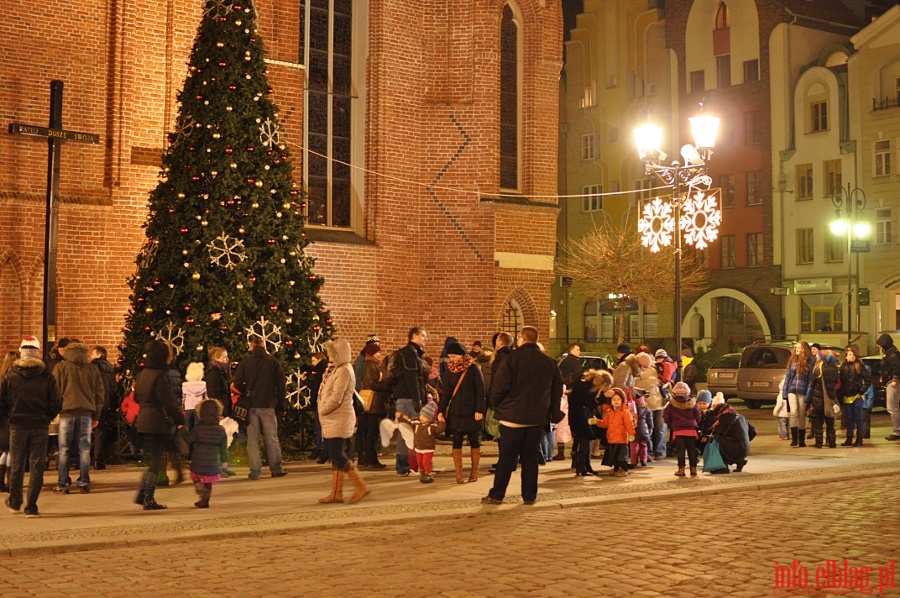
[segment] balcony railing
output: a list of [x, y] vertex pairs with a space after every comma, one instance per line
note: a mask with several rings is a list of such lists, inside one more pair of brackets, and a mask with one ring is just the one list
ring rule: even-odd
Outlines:
[[873, 98], [873, 111], [877, 111], [882, 110], [893, 108], [900, 107], [900, 93], [897, 97], [885, 97], [880, 100]]

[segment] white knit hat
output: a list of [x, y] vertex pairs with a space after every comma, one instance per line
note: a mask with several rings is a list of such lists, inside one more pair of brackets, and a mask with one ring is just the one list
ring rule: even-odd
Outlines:
[[20, 344], [19, 351], [21, 358], [26, 359], [41, 359], [40, 341], [35, 336], [25, 336]]
[[711, 406], [714, 407], [720, 404], [724, 404], [725, 400], [724, 396], [722, 392], [717, 392], [714, 398], [713, 399]]

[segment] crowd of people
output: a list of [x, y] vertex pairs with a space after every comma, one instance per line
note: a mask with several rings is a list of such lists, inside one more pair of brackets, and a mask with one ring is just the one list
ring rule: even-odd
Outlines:
[[[352, 504], [370, 494], [359, 470], [380, 470], [379, 445], [395, 444], [393, 468], [399, 477], [417, 473], [422, 484], [433, 482], [432, 462], [438, 437], [449, 438], [456, 484], [478, 481], [482, 442], [487, 438], [498, 442], [500, 459], [491, 467], [494, 483], [482, 503], [501, 504], [513, 472], [521, 467], [521, 495], [526, 505], [537, 501], [539, 467], [551, 460], [564, 460], [565, 443], [572, 441], [571, 464], [576, 476], [597, 475], [591, 460], [599, 457], [614, 477], [626, 477], [631, 469], [674, 455], [677, 460], [676, 477], [698, 476], [699, 456], [704, 456], [704, 471], [717, 474], [744, 469], [755, 429], [721, 397], [696, 388], [697, 369], [687, 348], [682, 353], [682, 367], [661, 348], [617, 346], [615, 362], [605, 369], [583, 369], [578, 344], [573, 344], [558, 363], [539, 344], [537, 328], [524, 326], [515, 340], [506, 331], [494, 334], [489, 350], [476, 341], [470, 351], [455, 337], [446, 338], [438, 360], [425, 356], [427, 333], [422, 327], [410, 328], [406, 345], [388, 354], [372, 334], [355, 358], [346, 339], [328, 340], [303, 373], [315, 422], [315, 446], [312, 458], [331, 465], [331, 490], [319, 503], [342, 503], [345, 476], [353, 483]], [[278, 434], [278, 414], [284, 412], [285, 376], [279, 361], [269, 354], [262, 339], [251, 340], [249, 354], [233, 369], [224, 347], [209, 347], [207, 363], [189, 363], [184, 376], [173, 366], [173, 348], [157, 340], [146, 343], [144, 364], [121, 408], [117, 399], [115, 374], [102, 346], [89, 347], [75, 340], [60, 339], [45, 364], [38, 339], [28, 336], [0, 364], [0, 490], [10, 492], [4, 506], [10, 511], [36, 518], [51, 431], [55, 427], [58, 448], [56, 493], [71, 493], [70, 453], [77, 454], [78, 475], [73, 488], [89, 494], [91, 468], [104, 469], [104, 444], [120, 409], [131, 423], [130, 441], [144, 453], [146, 464], [135, 501], [147, 511], [167, 508], [155, 499], [156, 487], [168, 484], [167, 460], [182, 481], [182, 456], [190, 454], [188, 473], [199, 497], [195, 507], [208, 509], [214, 482], [234, 474], [230, 466], [232, 444], [237, 437], [246, 448], [252, 481], [262, 478], [262, 443], [271, 477], [285, 477]], [[799, 341], [790, 359], [774, 412], [779, 419], [779, 437], [805, 447], [807, 419], [816, 448], [837, 446], [835, 419], [843, 416], [847, 433], [843, 446], [859, 446], [868, 435], [872, 375], [861, 361], [858, 346], [848, 346], [840, 366], [834, 354]], [[900, 355], [888, 334], [877, 340], [885, 355], [882, 368], [894, 430], [887, 440], [900, 440], [897, 383], [900, 379]], [[24, 473], [30, 471], [27, 496], [23, 499]]]

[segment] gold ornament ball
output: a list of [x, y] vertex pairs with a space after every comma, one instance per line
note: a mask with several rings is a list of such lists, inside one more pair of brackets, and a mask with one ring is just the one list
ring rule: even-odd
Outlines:
[[285, 210], [289, 210], [291, 206], [289, 202], [286, 202], [282, 204], [282, 208]]
[[260, 187], [260, 188], [263, 187], [263, 183], [261, 180], [257, 180], [256, 182], [255, 180], [255, 186]]
[[215, 131], [212, 135], [213, 138], [216, 139], [220, 139], [221, 135], [220, 133], [216, 132]]
[[199, 272], [194, 272], [192, 275], [192, 279], [196, 281], [200, 280], [201, 276]]
[[242, 227], [241, 226], [238, 230], [238, 231], [240, 234], [244, 234], [245, 233], [245, 229]]
[[236, 288], [239, 290], [243, 290], [244, 286], [242, 283], [237, 283]]
[[145, 309], [145, 313], [149, 314], [153, 313], [153, 308], [149, 306], [148, 305]]
[[260, 205], [256, 202], [253, 202], [252, 204], [252, 208], [258, 208], [259, 206]]

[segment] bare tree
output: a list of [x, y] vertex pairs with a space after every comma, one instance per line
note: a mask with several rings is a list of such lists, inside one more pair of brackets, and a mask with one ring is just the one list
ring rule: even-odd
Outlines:
[[[642, 245], [635, 218], [630, 213], [618, 227], [607, 221], [580, 239], [573, 239], [561, 244], [560, 258], [557, 268], [560, 275], [571, 277], [577, 286], [598, 297], [605, 297], [611, 294], [619, 295], [620, 315], [617, 343], [621, 343], [625, 337], [625, 317], [626, 305], [630, 299], [643, 303], [656, 300], [661, 297], [671, 297], [674, 293], [674, 265], [675, 251], [673, 247], [664, 248], [656, 254]], [[686, 245], [682, 257], [682, 295], [690, 294], [704, 289], [708, 276], [708, 270], [699, 253]]]

